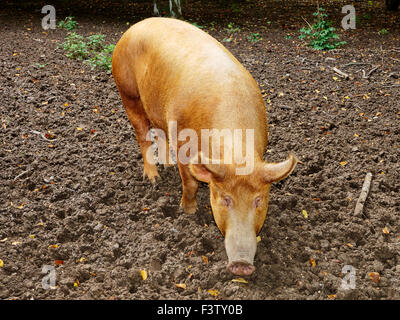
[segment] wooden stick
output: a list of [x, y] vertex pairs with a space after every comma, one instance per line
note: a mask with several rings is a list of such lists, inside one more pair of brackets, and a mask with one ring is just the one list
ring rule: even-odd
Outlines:
[[349, 78], [349, 75], [348, 74], [343, 72], [337, 68], [335, 67], [333, 67], [332, 70], [337, 73], [344, 78], [347, 79]]
[[362, 187], [361, 193], [357, 202], [356, 205], [354, 212], [354, 215], [359, 217], [363, 214], [363, 210], [364, 204], [368, 195], [370, 188], [372, 176], [372, 173], [368, 172], [366, 175], [363, 186]]
[[378, 69], [379, 67], [379, 65], [374, 66], [366, 75], [364, 69], [363, 72], [363, 76], [361, 76], [365, 79], [368, 79], [372, 73]]

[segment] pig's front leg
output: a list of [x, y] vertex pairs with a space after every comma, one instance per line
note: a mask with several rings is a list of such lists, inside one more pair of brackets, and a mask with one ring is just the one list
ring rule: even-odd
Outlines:
[[186, 214], [187, 213], [192, 214], [196, 212], [197, 208], [197, 202], [196, 198], [198, 187], [198, 182], [191, 174], [188, 166], [178, 162], [178, 166], [182, 182], [182, 198], [180, 204]]

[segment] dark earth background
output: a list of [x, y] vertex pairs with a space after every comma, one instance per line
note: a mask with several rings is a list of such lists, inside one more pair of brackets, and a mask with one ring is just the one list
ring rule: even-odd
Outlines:
[[[317, 4], [305, 1], [279, 1], [241, 2], [238, 10], [232, 10], [231, 2], [191, 1], [184, 7], [184, 18], [198, 24], [220, 41], [230, 36], [226, 30], [230, 21], [241, 28], [226, 45], [251, 73], [260, 85], [266, 102], [270, 135], [265, 157], [268, 161], [281, 161], [293, 150], [301, 161], [292, 175], [272, 187], [269, 212], [260, 236], [255, 262], [256, 271], [245, 283], [233, 282], [235, 278], [226, 271], [227, 258], [222, 237], [211, 215], [207, 186], [202, 184], [199, 193], [199, 211], [193, 216], [180, 212], [181, 184], [177, 168], [159, 169], [162, 179], [155, 186], [142, 178], [142, 160], [133, 130], [128, 121], [111, 74], [67, 58], [58, 46], [67, 34], [63, 29], [43, 31], [41, 24], [43, 2], [2, 1], [0, 8], [0, 247], [0, 299], [400, 299], [400, 293], [400, 155], [400, 12], [386, 12], [383, 1], [355, 1], [358, 19], [357, 29], [344, 31], [340, 28], [341, 8], [352, 1], [321, 1], [346, 44], [342, 49], [326, 52], [317, 52], [307, 47], [298, 37], [298, 30], [311, 20]], [[77, 32], [84, 35], [104, 33], [108, 43], [115, 43], [130, 25], [152, 15], [152, 3], [136, 3], [111, 1], [54, 2], [58, 20], [72, 14], [79, 23]], [[353, 216], [354, 208], [367, 172], [373, 173], [371, 189], [362, 216]], [[42, 289], [43, 265], [55, 266], [56, 289]], [[355, 289], [345, 290], [341, 287], [344, 265], [353, 265], [355, 272]], [[246, 37], [251, 33], [259, 33], [263, 39], [253, 45]], [[334, 65], [351, 76], [347, 81], [331, 70]], [[139, 270], [146, 270], [148, 277], [144, 281]], [[361, 76], [376, 68], [366, 80]], [[389, 31], [385, 36], [378, 32], [384, 28]], [[365, 65], [347, 65], [353, 61]]]

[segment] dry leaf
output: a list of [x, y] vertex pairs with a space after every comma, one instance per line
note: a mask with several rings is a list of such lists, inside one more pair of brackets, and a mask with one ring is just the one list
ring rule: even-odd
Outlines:
[[327, 296], [329, 297], [327, 298], [331, 299], [335, 299], [336, 298], [336, 294], [331, 294]]
[[302, 215], [307, 219], [308, 218], [308, 214], [306, 210], [302, 210]]
[[148, 275], [146, 270], [142, 270], [141, 268], [140, 272], [142, 279], [145, 280], [147, 279]]
[[55, 264], [59, 265], [63, 265], [64, 263], [64, 261], [62, 260], [55, 260]]
[[212, 289], [207, 290], [208, 293], [215, 297], [219, 295], [220, 292], [218, 290]]
[[340, 162], [340, 165], [343, 166], [347, 165], [347, 161], [344, 161]]
[[388, 228], [386, 227], [385, 226], [382, 230], [382, 232], [386, 235], [388, 235], [390, 232]]
[[205, 264], [209, 264], [207, 263], [209, 262], [207, 257], [203, 255], [202, 258], [202, 259]]
[[368, 274], [368, 275], [373, 282], [377, 284], [379, 283], [380, 279], [380, 274], [377, 272], [371, 272], [369, 273]]
[[242, 278], [237, 278], [230, 280], [233, 282], [242, 283], [246, 283], [247, 285], [248, 281]]
[[316, 261], [315, 260], [311, 258], [310, 260], [309, 258], [309, 261], [312, 267], [315, 267], [316, 265]]
[[182, 283], [178, 283], [180, 284], [175, 284], [176, 288], [180, 288], [186, 290], [186, 284]]
[[18, 209], [22, 209], [25, 205], [24, 201], [22, 204], [21, 202], [21, 205], [16, 208]]
[[257, 242], [257, 243], [261, 241], [261, 236], [257, 236], [256, 240]]
[[4, 264], [3, 260], [0, 259], [0, 268], [3, 268]]

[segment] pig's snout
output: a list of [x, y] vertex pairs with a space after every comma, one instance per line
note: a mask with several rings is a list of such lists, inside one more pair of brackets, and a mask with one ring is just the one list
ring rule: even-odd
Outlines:
[[246, 262], [238, 261], [234, 262], [231, 262], [228, 266], [228, 270], [235, 275], [242, 276], [249, 276], [255, 271], [255, 267], [251, 264]]
[[253, 263], [257, 245], [256, 236], [254, 229], [250, 224], [246, 224], [242, 222], [241, 224], [236, 224], [236, 227], [232, 224], [226, 235], [225, 240], [225, 245], [228, 258], [228, 270], [232, 273], [236, 275], [243, 276], [247, 276], [252, 274], [255, 270]]

